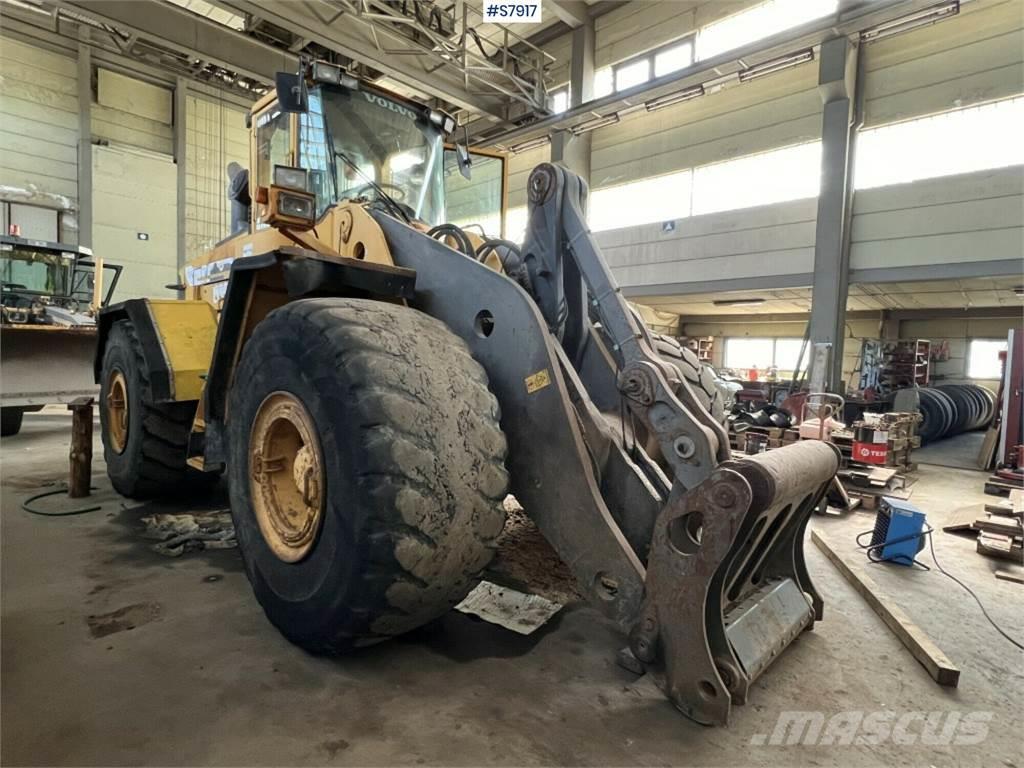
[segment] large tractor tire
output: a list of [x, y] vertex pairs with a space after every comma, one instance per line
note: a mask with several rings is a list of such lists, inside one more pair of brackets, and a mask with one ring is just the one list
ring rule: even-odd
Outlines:
[[133, 324], [128, 319], [113, 323], [106, 343], [102, 366], [100, 396], [100, 416], [105, 460], [111, 484], [121, 495], [139, 499], [180, 492], [184, 486], [201, 481], [204, 475], [186, 466], [187, 444], [196, 405], [192, 402], [157, 404], [152, 401], [150, 374]]
[[465, 597], [491, 559], [506, 517], [501, 503], [507, 492], [506, 441], [499, 425], [499, 409], [482, 368], [471, 356], [464, 342], [439, 321], [407, 307], [359, 299], [324, 298], [295, 301], [270, 313], [257, 327], [244, 348], [229, 397], [229, 474], [232, 514], [247, 575], [268, 618], [289, 640], [313, 652], [335, 653], [382, 640], [415, 628], [443, 614]]
[[19, 433], [22, 426], [24, 411], [21, 407], [5, 407], [0, 410], [0, 436], [6, 437], [15, 435]]

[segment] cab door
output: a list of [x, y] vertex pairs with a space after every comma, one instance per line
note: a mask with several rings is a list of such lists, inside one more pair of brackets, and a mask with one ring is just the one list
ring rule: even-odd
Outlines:
[[466, 179], [460, 171], [455, 147], [447, 144], [444, 151], [444, 177], [447, 220], [462, 228], [490, 238], [505, 237], [505, 215], [507, 210], [508, 184], [507, 157], [505, 153], [490, 150], [474, 149], [468, 150], [472, 161], [470, 179]]

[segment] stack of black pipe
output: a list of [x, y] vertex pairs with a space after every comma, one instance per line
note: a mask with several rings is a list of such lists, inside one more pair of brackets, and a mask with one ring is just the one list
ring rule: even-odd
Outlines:
[[992, 392], [981, 386], [969, 384], [961, 384], [919, 389], [920, 409], [923, 419], [918, 431], [923, 443], [934, 441], [966, 432], [987, 427], [995, 413], [996, 398]]

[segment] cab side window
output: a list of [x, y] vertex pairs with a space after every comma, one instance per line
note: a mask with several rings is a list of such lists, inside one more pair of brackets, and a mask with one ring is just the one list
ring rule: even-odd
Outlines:
[[257, 123], [256, 135], [257, 143], [257, 163], [256, 186], [271, 186], [273, 165], [290, 165], [290, 138], [289, 133], [290, 115], [274, 107], [256, 117]]

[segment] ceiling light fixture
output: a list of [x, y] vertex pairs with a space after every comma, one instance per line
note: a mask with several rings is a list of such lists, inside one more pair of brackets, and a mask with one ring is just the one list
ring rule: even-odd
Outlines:
[[651, 100], [645, 103], [646, 111], [653, 112], [663, 108], [684, 102], [705, 95], [705, 91], [703, 85], [696, 86], [662, 96]]
[[765, 298], [753, 297], [751, 298], [743, 298], [723, 299], [713, 300], [712, 304], [715, 306], [726, 307], [751, 306], [761, 305], [765, 303]]
[[601, 117], [572, 126], [569, 130], [576, 136], [607, 126], [617, 124], [620, 120], [618, 112], [604, 117]]
[[1024, 285], [1019, 286], [1015, 286], [1013, 289], [1014, 294], [1019, 298], [1024, 298]]
[[949, 2], [945, 2], [878, 25], [861, 32], [859, 37], [862, 42], [874, 42], [898, 34], [932, 24], [958, 14], [960, 10], [960, 0], [953, 0]]
[[739, 82], [746, 82], [796, 66], [814, 60], [814, 54], [812, 48], [799, 52], [785, 55], [739, 71]]
[[542, 147], [550, 143], [550, 137], [545, 135], [521, 143], [510, 147], [508, 150], [514, 154], [518, 154]]

